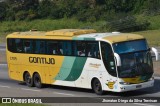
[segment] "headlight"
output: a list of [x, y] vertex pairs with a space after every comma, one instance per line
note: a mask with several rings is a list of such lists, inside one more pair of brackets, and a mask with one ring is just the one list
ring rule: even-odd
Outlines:
[[154, 77], [152, 77], [148, 80], [154, 80]]
[[120, 84], [125, 85], [129, 85], [131, 83], [125, 82], [119, 82]]

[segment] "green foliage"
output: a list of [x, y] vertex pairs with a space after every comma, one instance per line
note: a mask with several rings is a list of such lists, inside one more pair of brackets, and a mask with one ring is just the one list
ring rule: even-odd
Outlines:
[[[6, 5], [2, 5], [1, 6], [2, 2], [0, 2], [0, 19], [3, 20], [22, 20], [29, 19], [29, 20], [37, 18], [50, 18], [54, 19], [67, 18], [75, 17], [76, 18], [80, 21], [94, 21], [102, 19], [104, 19], [107, 17], [106, 14], [111, 14], [115, 15], [123, 13], [127, 14], [140, 13], [151, 14], [155, 14], [160, 13], [160, 1], [158, 0], [5, 0], [4, 3]], [[23, 17], [24, 15], [28, 15], [24, 18]], [[15, 13], [13, 14], [11, 16], [11, 13]]]
[[135, 32], [133, 33], [139, 34], [145, 37], [147, 40], [150, 46], [160, 46], [160, 30], [150, 30], [146, 31]]
[[4, 19], [6, 15], [6, 3], [2, 2], [0, 2], [0, 20], [4, 20]]
[[36, 19], [37, 14], [36, 13], [36, 12], [30, 9], [28, 12], [27, 18], [25, 19], [30, 20]]
[[55, 14], [53, 13], [57, 13], [53, 10], [56, 8], [54, 4], [55, 3], [53, 3], [49, 0], [41, 0], [43, 1], [39, 3], [38, 12], [38, 14], [40, 18], [46, 18], [50, 16], [53, 16], [53, 18]]
[[[56, 20], [63, 19], [73, 19], [78, 20], [78, 21], [87, 23], [88, 22], [92, 23], [96, 21], [107, 21], [100, 25], [99, 25], [102, 30], [107, 30], [111, 31], [115, 30], [120, 31], [135, 31], [158, 28], [160, 24], [156, 23], [150, 25], [150, 24], [152, 20], [148, 20], [147, 18], [140, 18], [136, 16], [140, 16], [147, 17], [153, 16], [155, 17], [159, 15], [160, 15], [160, 0], [4, 0], [4, 2], [0, 2], [0, 21], [25, 21], [23, 20], [30, 21], [40, 19], [52, 19]], [[134, 16], [132, 17], [127, 18], [129, 17], [128, 16]]]
[[15, 19], [18, 20], [23, 20], [27, 17], [27, 13], [26, 12], [22, 10], [22, 11], [17, 12], [15, 16]]
[[75, 19], [67, 19], [63, 18], [65, 19], [54, 20], [48, 19], [41, 20], [43, 19], [39, 20], [25, 21], [5, 21], [1, 22], [0, 27], [0, 32], [11, 32], [24, 31], [28, 31], [32, 29], [36, 29], [41, 31], [52, 30], [66, 28], [83, 28], [87, 26], [92, 26], [90, 25], [94, 26], [95, 23], [99, 23], [97, 22], [93, 23], [87, 22], [86, 23], [80, 22]]
[[136, 13], [142, 13], [146, 15], [155, 15], [160, 14], [160, 0], [137, 0], [134, 7], [133, 11]]
[[125, 32], [129, 32], [138, 31], [145, 30], [149, 27], [150, 23], [146, 20], [138, 20], [133, 16], [127, 16], [127, 17], [120, 19], [109, 22], [106, 23], [106, 27], [108, 27], [110, 31], [116, 31]]
[[152, 16], [138, 15], [134, 16], [136, 17], [138, 22], [146, 20], [150, 23], [150, 26], [147, 28], [151, 30], [160, 29], [160, 22], [159, 18], [160, 20], [160, 15]]

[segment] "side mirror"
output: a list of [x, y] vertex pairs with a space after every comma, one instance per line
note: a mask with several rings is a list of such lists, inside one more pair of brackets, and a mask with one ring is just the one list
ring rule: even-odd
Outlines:
[[158, 50], [156, 48], [152, 47], [151, 49], [154, 54], [155, 54], [156, 60], [157, 62], [159, 58]]
[[114, 55], [117, 61], [117, 66], [121, 66], [121, 60], [120, 56], [116, 53], [114, 53]]

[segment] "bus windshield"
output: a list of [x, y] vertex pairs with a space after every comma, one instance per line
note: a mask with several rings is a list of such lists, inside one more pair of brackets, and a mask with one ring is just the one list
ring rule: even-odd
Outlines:
[[119, 54], [131, 52], [141, 51], [149, 49], [148, 48], [146, 41], [147, 40], [136, 40], [134, 41], [130, 41], [117, 43], [113, 44], [114, 51]]
[[153, 73], [153, 67], [152, 63], [151, 54], [148, 48], [147, 44], [145, 40], [139, 40], [135, 41], [132, 41], [117, 43], [113, 45], [114, 51], [120, 55], [121, 59], [122, 66], [118, 67], [118, 74], [119, 78], [129, 78], [139, 76], [144, 76], [148, 77], [147, 79], [151, 77]]

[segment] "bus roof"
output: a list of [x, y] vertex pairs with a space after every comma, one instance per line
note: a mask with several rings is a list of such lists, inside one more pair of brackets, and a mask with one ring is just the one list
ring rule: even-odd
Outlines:
[[97, 31], [96, 30], [90, 29], [59, 29], [61, 30], [57, 30], [46, 32], [46, 34], [44, 35], [49, 36], [62, 36], [71, 37], [83, 34], [93, 33]]
[[7, 38], [29, 38], [38, 39], [36, 38], [43, 39], [52, 39], [69, 40], [73, 40], [71, 39], [76, 40], [105, 40], [111, 43], [126, 41], [133, 40], [144, 39], [144, 37], [140, 35], [136, 34], [124, 33], [115, 32], [111, 33], [96, 33], [96, 30], [90, 29], [62, 29], [58, 30], [55, 30], [46, 32], [44, 31], [36, 31], [20, 32], [15, 32], [7, 36]]

